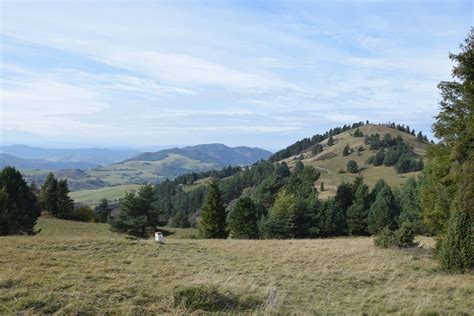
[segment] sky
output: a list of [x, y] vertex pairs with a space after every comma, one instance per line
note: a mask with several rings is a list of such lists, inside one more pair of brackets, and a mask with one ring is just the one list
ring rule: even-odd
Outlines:
[[275, 150], [333, 127], [360, 121], [403, 123], [430, 135], [440, 98], [437, 83], [451, 79], [452, 64], [447, 53], [456, 51], [473, 24], [473, 1], [150, 1], [1, 1], [0, 43], [1, 65], [1, 119], [0, 140], [3, 145], [24, 144], [47, 147], [120, 147], [147, 148], [161, 146], [208, 143], [254, 146]]

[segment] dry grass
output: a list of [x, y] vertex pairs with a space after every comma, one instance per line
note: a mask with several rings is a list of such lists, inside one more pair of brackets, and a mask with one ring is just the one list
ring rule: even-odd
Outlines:
[[222, 293], [232, 293], [240, 298], [251, 297], [262, 303], [252, 311], [263, 313], [276, 313], [388, 314], [450, 314], [469, 313], [474, 310], [474, 274], [452, 275], [441, 272], [431, 256], [432, 238], [421, 238], [424, 248], [405, 251], [392, 249], [386, 250], [374, 248], [372, 238], [347, 238], [308, 240], [280, 240], [254, 241], [181, 239], [187, 232], [180, 229], [161, 246], [150, 240], [135, 240], [111, 233], [104, 224], [75, 223], [42, 218], [40, 225], [44, 230], [35, 237], [20, 236], [0, 238], [0, 314], [11, 314], [19, 312], [48, 313], [97, 313], [132, 314], [155, 313], [183, 313], [191, 312], [173, 303], [173, 295], [180, 288], [192, 285], [216, 286]]

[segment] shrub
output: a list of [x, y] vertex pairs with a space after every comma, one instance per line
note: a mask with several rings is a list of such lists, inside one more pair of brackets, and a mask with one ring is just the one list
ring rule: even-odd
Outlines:
[[463, 271], [474, 267], [474, 227], [472, 215], [466, 212], [456, 211], [451, 216], [448, 225], [447, 232], [440, 238], [437, 255], [442, 267], [447, 270], [458, 271]]
[[356, 173], [360, 170], [359, 169], [357, 162], [353, 160], [350, 160], [347, 164], [347, 171], [351, 173]]
[[385, 226], [375, 238], [374, 243], [375, 245], [382, 248], [396, 247], [403, 248], [415, 246], [418, 244], [414, 241], [415, 235], [415, 229], [413, 224], [409, 222], [405, 222], [396, 230], [392, 230]]
[[401, 224], [401, 225], [399, 229], [395, 231], [396, 245], [396, 246], [401, 247], [409, 247], [417, 245], [417, 242], [414, 241], [415, 237], [415, 225], [410, 222], [406, 221]]
[[250, 310], [258, 308], [263, 303], [259, 299], [253, 296], [248, 296], [241, 298], [234, 294], [229, 292], [222, 293], [217, 287], [206, 285], [197, 285], [193, 286], [188, 286], [177, 290], [174, 295], [174, 303], [175, 307], [182, 307], [194, 311], [201, 310], [207, 312], [243, 311], [246, 310]]
[[386, 227], [381, 230], [379, 234], [375, 237], [374, 242], [375, 245], [381, 248], [388, 248], [394, 246], [396, 243], [395, 232], [387, 227]]
[[93, 222], [94, 220], [94, 212], [92, 208], [88, 206], [80, 206], [75, 208], [72, 214], [71, 219], [83, 222]]

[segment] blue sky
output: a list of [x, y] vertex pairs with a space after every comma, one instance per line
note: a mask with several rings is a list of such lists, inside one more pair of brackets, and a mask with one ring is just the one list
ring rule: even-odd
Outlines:
[[290, 1], [103, 1], [1, 1], [1, 144], [23, 143], [48, 147], [72, 147], [85, 146], [150, 148], [154, 146], [221, 142], [230, 145], [244, 145], [275, 149], [284, 147], [297, 140], [339, 125], [367, 119], [374, 122], [396, 121], [428, 133], [438, 108], [439, 94], [436, 86], [440, 80], [450, 80], [451, 65], [447, 52], [455, 52], [473, 24], [473, 1]]

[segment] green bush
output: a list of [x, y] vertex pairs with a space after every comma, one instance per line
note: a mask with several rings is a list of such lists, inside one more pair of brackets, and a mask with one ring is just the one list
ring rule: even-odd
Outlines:
[[447, 270], [456, 271], [462, 271], [474, 268], [474, 222], [471, 214], [461, 211], [455, 211], [451, 216], [448, 225], [447, 231], [440, 239], [437, 251], [437, 255], [442, 267]]
[[395, 231], [396, 245], [396, 246], [401, 247], [409, 247], [417, 245], [417, 242], [414, 241], [415, 237], [415, 225], [412, 223], [407, 221], [402, 223], [399, 229]]
[[95, 217], [94, 215], [94, 211], [91, 207], [87, 206], [82, 206], [75, 208], [70, 219], [83, 222], [93, 222]]
[[391, 230], [387, 227], [386, 227], [381, 230], [379, 234], [375, 237], [374, 242], [375, 245], [381, 248], [388, 248], [394, 246], [396, 243], [395, 231]]
[[387, 227], [383, 228], [377, 236], [375, 237], [374, 242], [375, 245], [382, 248], [397, 247], [402, 248], [416, 246], [417, 242], [414, 241], [415, 235], [415, 227], [412, 223], [408, 222], [403, 222], [399, 229], [395, 230], [391, 230]]
[[197, 285], [193, 286], [188, 286], [177, 290], [174, 294], [174, 303], [175, 307], [179, 307], [194, 311], [200, 310], [207, 312], [243, 311], [257, 309], [262, 304], [261, 300], [253, 296], [248, 296], [241, 298], [234, 294], [229, 292], [221, 292], [217, 287], [208, 285]]

